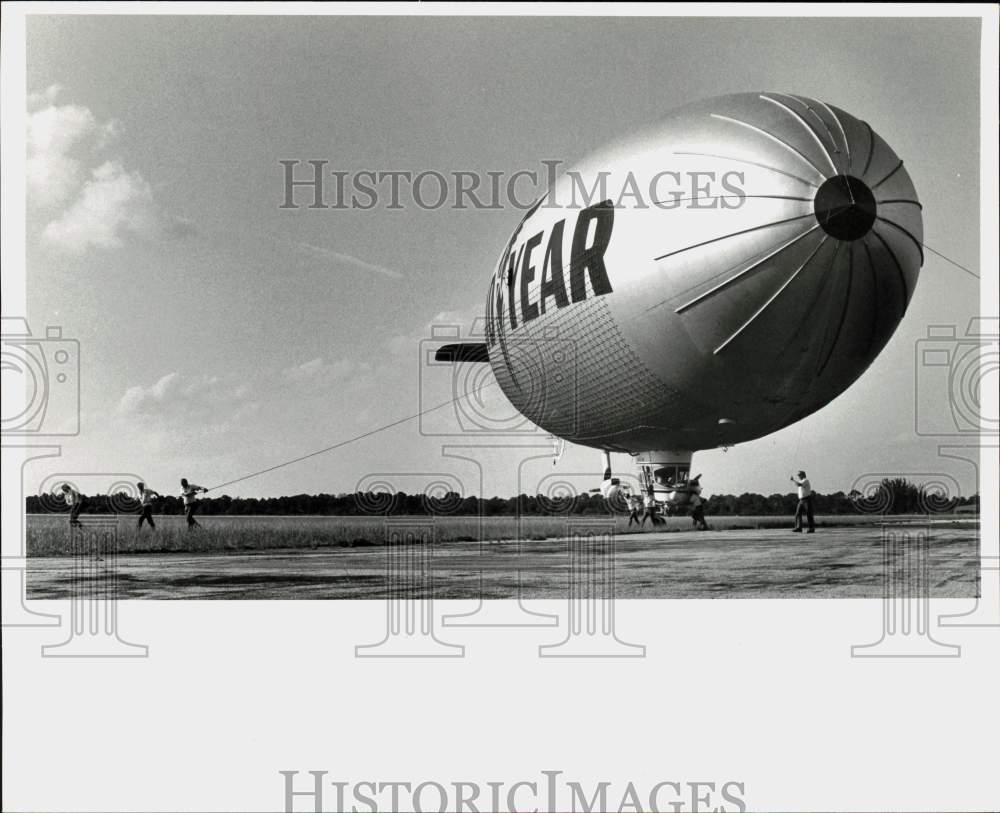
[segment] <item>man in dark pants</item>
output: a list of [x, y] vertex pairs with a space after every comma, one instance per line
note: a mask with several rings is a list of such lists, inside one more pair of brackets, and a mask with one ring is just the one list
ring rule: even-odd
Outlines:
[[190, 484], [186, 478], [181, 478], [182, 494], [185, 507], [185, 516], [187, 523], [188, 531], [192, 530], [196, 527], [201, 527], [194, 517], [198, 505], [196, 495], [200, 492], [205, 493], [208, 489], [198, 485]]
[[813, 533], [815, 529], [813, 509], [813, 495], [810, 483], [804, 471], [799, 471], [797, 475], [789, 479], [797, 485], [798, 493], [798, 501], [795, 514], [795, 523], [794, 532], [802, 532], [802, 522], [803, 514], [808, 518], [808, 533]]
[[710, 530], [705, 518], [704, 509], [704, 502], [698, 493], [694, 493], [691, 498], [691, 512], [692, 522], [697, 530]]
[[636, 495], [630, 493], [627, 499], [627, 503], [629, 510], [629, 520], [628, 527], [630, 528], [634, 521], [635, 525], [640, 525], [640, 521], [639, 512], [642, 507], [642, 500]]
[[658, 524], [656, 509], [656, 503], [653, 486], [649, 485], [643, 498], [644, 508], [644, 512], [642, 518], [640, 527], [644, 527], [647, 519], [651, 519], [654, 527]]
[[69, 525], [71, 529], [75, 527], [82, 527], [82, 523], [78, 520], [84, 503], [84, 499], [83, 495], [70, 485], [65, 482], [61, 487], [65, 504], [70, 507]]
[[137, 530], [141, 530], [144, 521], [148, 522], [151, 529], [155, 530], [155, 525], [152, 515], [152, 504], [154, 500], [159, 498], [161, 495], [146, 486], [143, 482], [138, 482], [137, 486], [140, 498], [140, 514], [137, 525]]

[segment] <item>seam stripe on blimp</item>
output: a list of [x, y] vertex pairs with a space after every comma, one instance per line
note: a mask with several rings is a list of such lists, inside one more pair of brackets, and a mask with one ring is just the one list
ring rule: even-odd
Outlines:
[[775, 256], [807, 236], [818, 228], [820, 224], [816, 224], [809, 229], [791, 239], [784, 244], [730, 278], [724, 281], [685, 304], [676, 309], [675, 313], [680, 314], [722, 289], [734, 283], [746, 274], [755, 269]]
[[889, 256], [897, 272], [899, 281], [903, 291], [902, 308], [901, 318], [905, 313], [910, 296], [910, 292], [903, 269], [895, 253], [883, 236], [879, 234], [877, 230], [872, 230], [872, 234], [882, 244]]
[[735, 157], [713, 154], [684, 151], [673, 151], [674, 155], [701, 157], [708, 157], [737, 162], [763, 168], [796, 180], [817, 189], [820, 185], [794, 174], [770, 165]]
[[[823, 142], [815, 130], [801, 114], [779, 101], [768, 96], [761, 94], [760, 98], [776, 105], [791, 114], [806, 130], [810, 136], [820, 148], [822, 153], [829, 163], [832, 170], [835, 175], [840, 172], [836, 165], [828, 148]], [[833, 140], [832, 134], [827, 126], [827, 130]]]
[[747, 128], [753, 131], [757, 132], [782, 146], [793, 154], [797, 156], [811, 168], [818, 173], [823, 180], [827, 180], [827, 174], [821, 170], [806, 156], [793, 146], [769, 132], [755, 125], [734, 118], [712, 113], [711, 116], [718, 119], [728, 121]]
[[[786, 195], [748, 195], [743, 193], [736, 195], [710, 195], [687, 198], [682, 198], [667, 202], [660, 200], [650, 201], [651, 205], [658, 206], [665, 203], [670, 203], [672, 206], [680, 203], [701, 201], [706, 200], [722, 200], [732, 198], [737, 198], [741, 200], [754, 199], [768, 199], [789, 200], [803, 202], [811, 202], [815, 199]], [[716, 208], [714, 207], [699, 207], [702, 208]]]
[[837, 125], [843, 138], [847, 159], [847, 174], [849, 174], [852, 167], [852, 156], [850, 147], [850, 143], [847, 137], [845, 129], [839, 118], [831, 107], [825, 103], [817, 100], [817, 103], [825, 109], [833, 119]]
[[919, 201], [907, 199], [876, 199], [876, 203], [880, 205], [897, 204], [908, 204], [916, 206], [922, 210], [922, 205]]
[[887, 181], [899, 171], [903, 166], [903, 161], [900, 159], [896, 166], [884, 177], [879, 181], [870, 187], [872, 191], [873, 191]]
[[807, 258], [763, 305], [740, 327], [727, 339], [712, 352], [716, 355], [736, 338], [760, 316], [779, 296], [811, 261], [826, 242], [827, 236], [825, 233], [820, 242]]
[[846, 288], [835, 332], [825, 355], [821, 360], [816, 370], [816, 377], [820, 377], [831, 359], [840, 339], [849, 309], [851, 290], [853, 283], [854, 270], [853, 247], [853, 242], [838, 243], [837, 249], [838, 253], [842, 246], [846, 246], [848, 262], [848, 267], [846, 277]]
[[664, 254], [653, 258], [654, 261], [659, 261], [678, 254], [706, 245], [759, 230], [769, 228], [814, 216], [813, 211], [809, 213], [781, 220], [763, 224], [739, 231], [733, 232], [679, 249]]
[[862, 121], [867, 131], [869, 139], [869, 148], [868, 153], [863, 170], [861, 174], [861, 180], [864, 180], [869, 170], [875, 151], [875, 136], [873, 131], [867, 121]]
[[895, 222], [887, 218], [881, 216], [877, 216], [877, 220], [881, 221], [899, 230], [915, 244], [921, 257], [921, 266], [924, 261], [923, 248], [921, 243], [912, 233], [902, 226]]
[[834, 113], [827, 105], [820, 101], [803, 97], [799, 97], [784, 93], [779, 92], [775, 92], [775, 95], [787, 97], [802, 104], [805, 109], [823, 126], [827, 133], [833, 146], [833, 154], [842, 155], [836, 139], [827, 121], [820, 116], [816, 109], [811, 106], [810, 102], [814, 102], [822, 106], [836, 122], [844, 138], [844, 144], [849, 158], [850, 151], [845, 132], [842, 126]]

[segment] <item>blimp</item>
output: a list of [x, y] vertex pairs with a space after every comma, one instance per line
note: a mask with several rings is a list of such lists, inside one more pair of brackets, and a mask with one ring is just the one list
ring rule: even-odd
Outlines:
[[831, 104], [789, 93], [755, 92], [706, 99], [675, 110], [656, 125], [599, 150], [559, 176], [518, 222], [489, 278], [485, 309], [485, 340], [438, 347], [438, 361], [489, 364], [505, 396], [525, 418], [556, 437], [601, 451], [605, 486], [617, 484], [610, 470], [611, 452], [634, 457], [640, 480], [663, 504], [685, 500], [694, 452], [751, 441], [782, 429], [825, 407], [858, 379], [885, 346], [908, 309], [923, 261], [921, 204], [901, 158], [868, 123]]

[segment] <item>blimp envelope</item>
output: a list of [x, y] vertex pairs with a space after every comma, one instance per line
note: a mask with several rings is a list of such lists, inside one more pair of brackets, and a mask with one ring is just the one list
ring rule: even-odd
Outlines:
[[[889, 339], [912, 298], [922, 260], [921, 204], [901, 160], [868, 124], [824, 102], [781, 93], [751, 93], [706, 100], [675, 111], [654, 128], [595, 153], [564, 174], [521, 223], [501, 257], [491, 284], [488, 313], [499, 328], [489, 339], [491, 365], [507, 397], [535, 423], [578, 443], [633, 452], [653, 448], [699, 449], [748, 440], [782, 428], [827, 404], [862, 374]], [[575, 391], [561, 391], [549, 369], [522, 370], [503, 348], [507, 342], [541, 342], [543, 335], [574, 343]], [[574, 432], [566, 432], [554, 417], [572, 411]]]

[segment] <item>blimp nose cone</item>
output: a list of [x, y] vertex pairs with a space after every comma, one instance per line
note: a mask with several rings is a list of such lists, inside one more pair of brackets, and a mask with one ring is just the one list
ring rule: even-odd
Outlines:
[[861, 180], [850, 175], [837, 175], [826, 180], [819, 188], [814, 201], [815, 218], [825, 233], [836, 239], [844, 241], [854, 241], [862, 238], [870, 232], [877, 216], [877, 206], [875, 197], [870, 188]]

